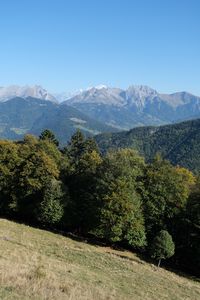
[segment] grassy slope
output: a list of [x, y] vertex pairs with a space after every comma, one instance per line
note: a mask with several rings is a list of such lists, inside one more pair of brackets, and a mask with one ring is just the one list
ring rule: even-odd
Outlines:
[[177, 275], [163, 269], [158, 269], [154, 266], [141, 260], [134, 254], [126, 251], [122, 252], [106, 247], [93, 246], [82, 242], [78, 242], [68, 238], [48, 232], [21, 225], [0, 218], [0, 299], [49, 299], [128, 299], [160, 299], [182, 299], [200, 299], [200, 283]]

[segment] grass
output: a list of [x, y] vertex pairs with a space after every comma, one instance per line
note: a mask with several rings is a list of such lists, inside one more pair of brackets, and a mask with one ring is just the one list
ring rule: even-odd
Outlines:
[[53, 233], [8, 221], [4, 219], [0, 219], [0, 299], [18, 299], [22, 300], [27, 299], [43, 300], [48, 299], [67, 299], [71, 300], [86, 299], [104, 300], [109, 299], [131, 299], [135, 300], [140, 299], [160, 299], [180, 300], [189, 299], [200, 299], [200, 282], [177, 275], [164, 269], [158, 269], [153, 265], [145, 262], [140, 259], [133, 253], [126, 251], [121, 252], [110, 248], [91, 245], [83, 242], [79, 242]]
[[78, 129], [83, 130], [95, 135], [98, 134], [102, 133], [101, 132], [97, 130], [95, 130], [88, 128], [85, 126], [79, 124], [75, 124], [74, 127]]

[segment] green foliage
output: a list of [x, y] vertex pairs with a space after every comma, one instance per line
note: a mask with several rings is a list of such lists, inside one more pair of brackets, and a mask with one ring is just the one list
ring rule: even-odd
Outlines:
[[144, 223], [141, 207], [141, 203], [139, 197], [135, 192], [131, 190], [129, 184], [127, 184], [125, 180], [121, 179], [117, 179], [111, 183], [105, 195], [102, 196], [102, 208], [100, 214], [100, 224], [95, 231], [96, 235], [104, 238], [112, 242], [122, 241], [127, 243], [135, 248], [141, 248], [145, 246], [146, 242]]
[[24, 144], [29, 145], [27, 146], [32, 147], [32, 150], [35, 149], [35, 148], [38, 143], [38, 138], [35, 136], [30, 134], [26, 134], [24, 137], [24, 141], [23, 139]]
[[190, 192], [190, 188], [194, 183], [195, 179], [191, 172], [185, 169], [177, 167], [172, 166], [168, 161], [164, 160], [159, 156], [156, 156], [153, 162], [147, 166], [144, 178], [144, 189], [142, 192], [143, 203], [145, 214], [146, 225], [147, 231], [150, 237], [155, 234], [158, 230], [167, 228], [170, 226], [171, 222], [182, 210], [185, 206]]
[[19, 146], [16, 144], [12, 142], [8, 141], [0, 141], [0, 215], [9, 214], [11, 208], [14, 204], [16, 200], [15, 190], [17, 177], [18, 177], [18, 166], [22, 164], [22, 160], [19, 154]]
[[80, 130], [77, 130], [72, 136], [70, 141], [67, 147], [65, 147], [64, 152], [67, 155], [70, 160], [71, 166], [72, 164], [75, 169], [76, 167], [76, 165], [79, 159], [84, 152], [85, 144], [85, 138], [83, 134]]
[[47, 140], [39, 140], [37, 145], [37, 149], [40, 150], [44, 152], [55, 161], [55, 162], [59, 169], [67, 168], [68, 165], [69, 167], [69, 163], [67, 157], [64, 157], [61, 152], [55, 144]]
[[35, 208], [42, 199], [42, 192], [44, 188], [51, 179], [57, 179], [59, 176], [59, 170], [55, 160], [39, 147], [39, 141], [34, 137], [30, 135], [27, 135], [23, 142], [18, 143], [3, 141], [0, 144], [0, 153], [1, 151], [0, 166], [1, 177], [0, 184], [0, 193], [2, 200], [0, 206], [2, 211], [8, 214], [20, 217], [24, 216], [25, 219], [30, 221], [34, 219], [34, 212]]
[[124, 176], [134, 184], [140, 180], [137, 179], [140, 179], [143, 174], [145, 167], [144, 159], [137, 153], [137, 151], [130, 149], [120, 149], [122, 150], [110, 151], [108, 152], [104, 159], [104, 165], [108, 172], [107, 171], [106, 175], [110, 175], [114, 178], [118, 177], [119, 176]]
[[55, 136], [53, 132], [47, 129], [45, 130], [41, 133], [41, 134], [39, 138], [42, 140], [47, 140], [51, 142], [57, 146], [59, 145], [59, 143]]
[[70, 166], [65, 173], [64, 180], [68, 187], [71, 200], [66, 216], [67, 220], [70, 220], [70, 224], [71, 228], [79, 232], [87, 232], [95, 226], [96, 222], [98, 206], [97, 199], [95, 194], [96, 176], [96, 171], [102, 160], [95, 142], [90, 139], [86, 139], [80, 131], [77, 131], [72, 137], [70, 142], [67, 148], [65, 148], [65, 155], [68, 157]]
[[171, 236], [167, 231], [163, 230], [161, 230], [154, 239], [152, 243], [150, 251], [151, 257], [156, 259], [157, 260], [165, 259], [169, 258], [174, 255], [175, 250], [175, 246]]
[[136, 248], [139, 247], [144, 247], [146, 242], [144, 222], [140, 198], [136, 190], [138, 182], [137, 183], [138, 178], [142, 173], [144, 165], [143, 159], [135, 152], [127, 149], [115, 152], [110, 152], [104, 159], [102, 166], [100, 167], [97, 191], [98, 197], [101, 205], [99, 221], [99, 225], [94, 232], [98, 236], [103, 237], [112, 242], [122, 241]]
[[157, 152], [161, 154], [163, 158], [167, 159], [174, 165], [179, 165], [189, 169], [196, 173], [200, 172], [200, 158], [199, 154], [200, 142], [200, 121], [199, 119], [176, 124], [168, 125], [157, 127], [152, 126], [135, 128], [129, 131], [124, 131], [117, 133], [108, 133], [99, 135], [95, 137], [99, 147], [103, 153], [110, 149], [127, 148], [133, 148], [139, 151], [140, 154], [145, 157], [146, 161], [149, 162], [154, 158]]
[[199, 272], [200, 268], [200, 184], [198, 181], [196, 189], [191, 195], [186, 208], [186, 218], [188, 226], [188, 230], [185, 231], [186, 237], [185, 235], [184, 244], [186, 243], [187, 251], [189, 257], [190, 267], [190, 271], [191, 269], [191, 265], [196, 267], [195, 268], [196, 272]]
[[64, 213], [63, 201], [64, 195], [63, 190], [62, 192], [61, 182], [58, 181], [54, 179], [47, 183], [47, 185], [44, 190], [43, 199], [38, 208], [36, 214], [37, 219], [43, 224], [52, 227], [58, 223], [59, 223]]
[[[106, 155], [102, 156], [95, 141], [86, 137], [78, 130], [72, 137], [67, 147], [61, 152], [54, 142], [54, 134], [44, 133], [40, 139], [27, 134], [21, 142], [0, 141], [0, 215], [16, 219], [31, 224], [38, 224], [53, 229], [58, 228], [66, 231], [70, 231], [84, 235], [91, 234], [112, 243], [118, 243], [134, 248], [151, 250], [151, 255], [157, 259], [166, 258], [173, 254], [173, 244], [168, 231], [172, 235], [176, 245], [176, 253], [173, 260], [179, 266], [197, 274], [200, 268], [200, 231], [200, 187], [199, 180], [188, 170], [179, 166], [174, 166], [157, 155], [151, 162], [146, 164], [143, 158], [134, 150], [126, 148], [119, 150], [108, 151]], [[153, 239], [159, 231], [158, 237]]]
[[180, 216], [178, 220], [176, 220], [174, 234], [174, 239], [176, 243], [177, 253], [179, 260], [180, 265], [185, 267], [187, 270], [192, 271], [198, 276], [200, 275], [200, 183], [198, 178], [197, 184], [193, 188], [188, 200], [185, 210]]

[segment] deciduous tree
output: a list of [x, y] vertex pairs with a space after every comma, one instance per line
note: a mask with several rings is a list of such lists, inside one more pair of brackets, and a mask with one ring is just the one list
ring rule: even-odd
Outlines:
[[158, 259], [158, 266], [159, 268], [162, 259], [166, 259], [169, 258], [174, 255], [175, 250], [175, 246], [171, 236], [168, 232], [169, 231], [161, 230], [156, 236], [153, 241], [151, 246], [150, 251], [151, 257], [156, 259], [157, 261]]

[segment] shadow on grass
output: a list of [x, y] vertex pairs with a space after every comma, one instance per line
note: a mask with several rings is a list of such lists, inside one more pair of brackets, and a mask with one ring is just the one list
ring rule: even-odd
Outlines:
[[182, 270], [178, 269], [178, 267], [166, 261], [162, 260], [161, 265], [159, 268], [157, 265], [158, 262], [150, 258], [147, 254], [143, 253], [137, 253], [137, 255], [141, 260], [147, 262], [145, 263], [151, 264], [155, 266], [155, 271], [160, 269], [164, 269], [170, 272], [174, 273], [179, 276], [182, 277], [195, 281], [200, 283], [200, 278], [197, 276], [199, 275], [194, 275], [188, 272], [186, 271], [188, 270]]

